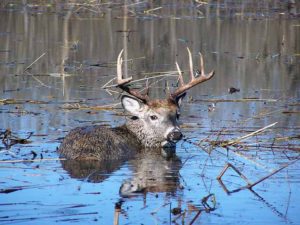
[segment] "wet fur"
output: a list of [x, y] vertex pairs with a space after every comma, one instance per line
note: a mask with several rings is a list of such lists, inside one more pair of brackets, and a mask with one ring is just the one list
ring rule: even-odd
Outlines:
[[[69, 133], [64, 139], [58, 150], [62, 157], [69, 159], [102, 160], [114, 160], [130, 158], [130, 157], [143, 149], [147, 148], [149, 149], [153, 148], [157, 149], [162, 147], [162, 142], [166, 141], [166, 132], [172, 128], [178, 127], [177, 123], [176, 114], [179, 107], [175, 102], [167, 100], [155, 100], [148, 103], [150, 104], [144, 104], [131, 97], [126, 96], [127, 105], [123, 107], [132, 111], [133, 116], [129, 116], [125, 125], [114, 128], [109, 128], [98, 125], [83, 127], [79, 127], [72, 130]], [[151, 115], [156, 115], [160, 118], [158, 123], [150, 120]]]
[[99, 125], [93, 125], [95, 126], [80, 127], [73, 129], [69, 133], [64, 139], [62, 143], [59, 148], [59, 153], [64, 157], [71, 159], [82, 159], [111, 160], [130, 157], [133, 154], [141, 149], [142, 147], [141, 143], [137, 140], [136, 136], [125, 126], [114, 128], [109, 128]]

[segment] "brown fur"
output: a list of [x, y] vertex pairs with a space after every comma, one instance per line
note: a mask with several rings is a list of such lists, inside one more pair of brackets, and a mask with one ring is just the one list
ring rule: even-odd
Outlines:
[[59, 148], [59, 153], [64, 157], [71, 159], [99, 160], [114, 160], [122, 158], [128, 158], [142, 148], [140, 142], [136, 140], [136, 138], [134, 134], [124, 126], [115, 128], [108, 128], [103, 126], [97, 125], [92, 126], [84, 127], [78, 127], [70, 131], [68, 135], [64, 139], [62, 143]]
[[[129, 158], [144, 148], [160, 149], [162, 148], [173, 149], [177, 140], [171, 138], [170, 134], [175, 129], [179, 130], [176, 114], [179, 107], [175, 102], [168, 100], [155, 100], [151, 101], [146, 104], [140, 102], [134, 98], [127, 96], [123, 96], [122, 101], [122, 106], [134, 116], [128, 116], [126, 124], [120, 127], [113, 128], [109, 128], [97, 125], [93, 126], [83, 127], [76, 128], [70, 131], [63, 141], [59, 148], [59, 151], [62, 156], [68, 159], [102, 160], [115, 160]], [[168, 153], [172, 153], [175, 151], [165, 151]]]
[[165, 100], [167, 99], [155, 99], [157, 100], [153, 100], [149, 102], [148, 101], [148, 105], [149, 107], [154, 109], [159, 108], [166, 108], [172, 111], [176, 111], [177, 110], [177, 106], [175, 102], [169, 99]]

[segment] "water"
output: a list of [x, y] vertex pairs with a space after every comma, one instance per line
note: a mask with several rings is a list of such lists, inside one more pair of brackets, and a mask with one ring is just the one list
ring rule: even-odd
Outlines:
[[[0, 190], [0, 224], [68, 224], [73, 223], [118, 224], [188, 224], [193, 221], [197, 224], [299, 224], [299, 196], [296, 192], [300, 189], [299, 164], [299, 139], [300, 121], [299, 117], [300, 83], [299, 73], [300, 29], [296, 6], [296, 14], [292, 15], [287, 12], [287, 3], [262, 1], [239, 4], [233, 1], [219, 2], [212, 1], [205, 5], [189, 2], [174, 3], [165, 1], [155, 3], [128, 2], [129, 17], [124, 17], [122, 4], [84, 5], [39, 5], [5, 4], [12, 1], [5, 1], [1, 7], [0, 32], [0, 132], [9, 128], [15, 136], [26, 139], [32, 133], [27, 144], [16, 144], [7, 149], [4, 144], [0, 145]], [[216, 74], [213, 79], [190, 90], [183, 106], [181, 119], [185, 140], [177, 143], [177, 158], [167, 162], [158, 155], [139, 155], [131, 160], [95, 164], [72, 163], [58, 160], [56, 149], [67, 132], [75, 127], [96, 124], [115, 126], [125, 123], [117, 94], [107, 92], [101, 88], [116, 75], [116, 57], [123, 47], [128, 61], [126, 71], [136, 79], [152, 76], [157, 72], [167, 72], [174, 75], [176, 60], [184, 71], [188, 69], [187, 46], [192, 50], [196, 68], [199, 50], [204, 56], [206, 71], [215, 70]], [[255, 186], [252, 191], [246, 189], [228, 195], [216, 178], [229, 161], [253, 183], [283, 166], [289, 166]], [[276, 122], [274, 126], [227, 149], [212, 144], [216, 141], [233, 140]], [[221, 179], [229, 192], [247, 184], [232, 170], [228, 170]], [[119, 188], [127, 182], [137, 184], [142, 193], [125, 197], [120, 195]], [[165, 80], [160, 81], [151, 88], [151, 97], [164, 98]], [[228, 94], [229, 87], [240, 88], [239, 92]], [[114, 110], [104, 110], [100, 106], [114, 105]], [[174, 77], [168, 77], [169, 83], [174, 83]], [[176, 209], [182, 213], [175, 215]], [[161, 7], [153, 11], [144, 11]]]

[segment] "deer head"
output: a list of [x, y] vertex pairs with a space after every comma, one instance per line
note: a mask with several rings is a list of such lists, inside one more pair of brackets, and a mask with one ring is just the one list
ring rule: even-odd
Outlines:
[[198, 76], [194, 76], [192, 58], [190, 50], [187, 48], [189, 58], [190, 74], [190, 81], [185, 84], [182, 75], [182, 73], [177, 62], [176, 65], [179, 75], [178, 79], [179, 83], [179, 87], [165, 99], [157, 99], [151, 100], [148, 94], [148, 86], [144, 94], [135, 89], [130, 88], [128, 84], [132, 81], [132, 77], [124, 79], [122, 75], [122, 57], [123, 49], [119, 54], [117, 62], [117, 86], [131, 96], [123, 95], [121, 100], [123, 108], [132, 115], [128, 119], [126, 125], [130, 131], [134, 133], [142, 144], [147, 148], [159, 148], [175, 150], [176, 141], [177, 142], [182, 139], [182, 134], [178, 122], [180, 114], [180, 108], [182, 100], [186, 94], [187, 90], [195, 86], [212, 78], [215, 72], [213, 71], [206, 75], [204, 71], [203, 59], [200, 52], [200, 68]]

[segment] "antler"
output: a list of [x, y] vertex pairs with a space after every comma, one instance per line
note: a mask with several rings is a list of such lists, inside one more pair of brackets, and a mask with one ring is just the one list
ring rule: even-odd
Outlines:
[[200, 59], [200, 75], [199, 77], [195, 77], [193, 71], [193, 65], [192, 56], [190, 51], [188, 47], [187, 49], [189, 58], [190, 75], [190, 79], [189, 83], [185, 84], [182, 76], [182, 72], [177, 62], [176, 61], [176, 65], [179, 75], [179, 77], [178, 78], [180, 87], [179, 88], [175, 90], [175, 92], [170, 94], [170, 98], [173, 99], [187, 91], [189, 89], [197, 85], [210, 79], [214, 76], [214, 71], [212, 71], [208, 74], [205, 74], [204, 69], [204, 64], [202, 55], [199, 51]]
[[137, 90], [130, 89], [128, 85], [126, 85], [132, 81], [132, 77], [131, 77], [124, 79], [122, 73], [122, 65], [123, 61], [122, 57], [123, 51], [125, 49], [122, 49], [118, 56], [117, 61], [117, 84], [119, 88], [131, 95], [141, 100], [145, 103], [149, 102], [148, 89], [147, 87], [146, 92], [146, 94], [142, 94]]

